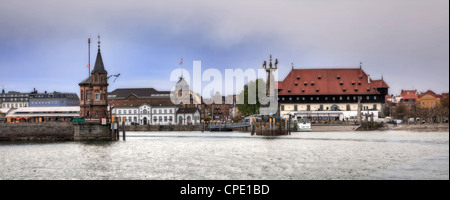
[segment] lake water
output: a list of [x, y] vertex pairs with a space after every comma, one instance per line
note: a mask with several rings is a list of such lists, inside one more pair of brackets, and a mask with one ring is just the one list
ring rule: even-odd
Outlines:
[[0, 179], [145, 179], [169, 180], [176, 179], [199, 179], [203, 180], [218, 179], [250, 179], [254, 180], [277, 179], [287, 180], [310, 179], [449, 179], [449, 132], [430, 132], [424, 133], [416, 132], [384, 131], [382, 132], [324, 132], [294, 133], [289, 136], [270, 137], [252, 136], [248, 133], [232, 132], [222, 133], [212, 132], [128, 132], [126, 141], [106, 142], [0, 142]]

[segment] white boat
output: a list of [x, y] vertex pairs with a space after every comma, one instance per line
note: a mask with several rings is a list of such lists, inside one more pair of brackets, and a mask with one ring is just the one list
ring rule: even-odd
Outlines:
[[300, 122], [297, 124], [298, 130], [299, 132], [303, 132], [312, 131], [311, 124], [312, 123], [306, 122]]

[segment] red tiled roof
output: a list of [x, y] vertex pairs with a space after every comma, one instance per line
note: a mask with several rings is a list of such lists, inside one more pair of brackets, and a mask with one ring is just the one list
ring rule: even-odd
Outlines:
[[402, 99], [416, 99], [418, 98], [417, 91], [418, 90], [401, 90], [401, 94], [400, 94], [402, 97]]
[[[373, 94], [380, 94], [375, 88], [390, 88], [383, 80], [370, 80], [366, 73], [362, 70], [358, 68], [341, 68], [339, 69], [293, 69], [284, 80], [279, 82], [278, 86], [279, 90], [279, 95], [337, 95], [358, 94], [362, 95]], [[299, 83], [296, 87], [295, 83]]]

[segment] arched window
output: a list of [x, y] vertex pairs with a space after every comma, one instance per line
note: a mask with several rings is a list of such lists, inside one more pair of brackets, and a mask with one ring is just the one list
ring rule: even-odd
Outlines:
[[336, 105], [332, 105], [331, 107], [331, 111], [338, 111], [339, 109], [340, 108]]

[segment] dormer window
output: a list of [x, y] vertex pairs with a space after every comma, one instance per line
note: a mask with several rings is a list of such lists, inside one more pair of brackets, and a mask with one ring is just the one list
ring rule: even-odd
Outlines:
[[339, 84], [340, 85], [342, 86], [343, 85], [343, 81], [340, 81]]
[[291, 90], [288, 90], [288, 93], [291, 93]]
[[297, 76], [297, 80], [300, 80], [300, 78], [301, 77]]
[[305, 80], [304, 85], [305, 86], [307, 86], [307, 82]]
[[304, 91], [306, 90], [302, 89], [302, 93], [306, 92]]
[[311, 83], [311, 84], [313, 87], [315, 83], [314, 82], [313, 80]]
[[358, 92], [358, 89], [354, 89], [355, 92]]
[[355, 85], [355, 81], [352, 81], [352, 85]]
[[367, 88], [367, 92], [370, 92], [370, 88]]
[[322, 78], [321, 75], [318, 75], [318, 79], [320, 80]]
[[340, 75], [337, 75], [337, 79], [341, 79]]
[[298, 83], [296, 81], [294, 85], [297, 86], [298, 86]]
[[358, 81], [358, 85], [361, 85], [361, 81]]
[[344, 88], [343, 91], [344, 92], [348, 91]]
[[319, 89], [316, 89], [316, 92], [319, 92]]

